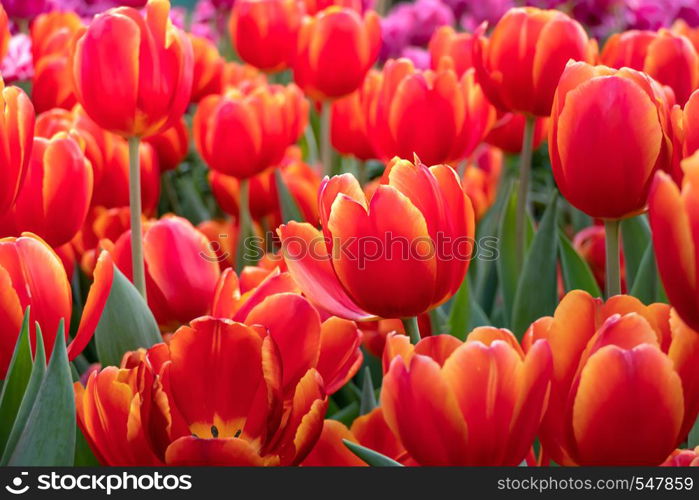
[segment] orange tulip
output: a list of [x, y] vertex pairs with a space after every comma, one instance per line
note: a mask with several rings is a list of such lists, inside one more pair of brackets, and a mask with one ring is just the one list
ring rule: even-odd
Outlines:
[[304, 12], [303, 3], [296, 0], [240, 0], [235, 2], [232, 11], [229, 24], [229, 29], [231, 40], [238, 54], [243, 61], [264, 71], [275, 72], [288, 68], [295, 57], [298, 35], [302, 23]]
[[362, 0], [301, 0], [305, 7], [305, 12], [309, 15], [314, 15], [330, 7], [335, 6], [342, 7], [354, 10], [359, 13], [363, 12]]
[[[699, 148], [699, 90], [693, 92], [682, 109], [675, 107], [672, 114], [673, 122], [673, 130], [676, 136], [677, 146], [676, 160], [678, 161], [693, 155]], [[677, 183], [681, 183], [681, 172], [677, 173], [673, 171], [673, 177]]]
[[386, 62], [375, 96], [367, 105], [368, 128], [376, 150], [385, 161], [395, 156], [411, 158], [415, 154], [428, 164], [458, 161], [468, 156], [485, 136], [495, 119], [495, 110], [486, 99], [480, 87], [475, 81], [474, 71], [468, 71], [460, 80], [452, 69], [420, 71], [415, 69], [413, 63], [408, 58]]
[[[500, 112], [493, 127], [485, 138], [485, 142], [502, 150], [508, 153], [515, 154], [520, 154], [522, 150], [525, 122], [525, 118], [522, 114]], [[532, 149], [535, 150], [541, 145], [544, 139], [548, 134], [548, 118], [537, 118], [535, 124], [532, 145]]]
[[157, 344], [147, 351], [126, 354], [121, 368], [109, 367], [90, 375], [84, 388], [78, 381], [74, 386], [78, 423], [96, 457], [103, 465], [243, 465], [252, 466], [295, 465], [302, 461], [318, 439], [327, 405], [327, 398], [322, 379], [314, 369], [308, 370], [293, 388], [291, 398], [286, 405], [281, 395], [281, 375], [285, 370], [272, 337], [262, 329], [230, 321], [207, 317], [198, 319], [178, 330], [167, 344]]
[[549, 151], [554, 177], [563, 196], [574, 206], [592, 217], [607, 219], [618, 219], [634, 215], [645, 210], [648, 192], [654, 173], [659, 169], [670, 170], [672, 155], [669, 105], [659, 84], [644, 74], [628, 68], [615, 70], [602, 66], [592, 66], [585, 63], [570, 63], [561, 77], [554, 100], [549, 133]]
[[453, 169], [444, 165], [428, 167], [395, 158], [388, 166], [380, 185], [370, 200], [365, 197], [357, 180], [349, 173], [323, 180], [319, 194], [319, 211], [325, 237], [312, 224], [291, 222], [278, 228], [284, 257], [290, 272], [308, 298], [330, 313], [347, 319], [366, 320], [376, 316], [387, 318], [400, 318], [416, 316], [448, 300], [458, 289], [466, 272], [471, 254], [474, 223], [473, 209]]
[[236, 246], [239, 234], [239, 228], [235, 223], [225, 220], [210, 220], [204, 221], [197, 225], [197, 229], [210, 240], [209, 251], [205, 257], [215, 261], [219, 264], [221, 271], [235, 266], [236, 252]]
[[2, 79], [0, 77], [0, 106], [4, 112], [0, 116], [0, 136], [3, 146], [0, 150], [0, 195], [0, 215], [12, 207], [18, 194], [25, 176], [30, 161], [35, 117], [33, 107], [30, 100], [23, 91], [16, 87], [5, 87]]
[[678, 35], [667, 29], [662, 29], [656, 32], [633, 30], [612, 35], [607, 42], [601, 54], [601, 63], [616, 68], [629, 67], [646, 73], [660, 83], [669, 86], [674, 92], [675, 98], [679, 104], [685, 103], [693, 90], [699, 87], [699, 54], [686, 36]]
[[[603, 225], [592, 225], [576, 233], [573, 239], [573, 245], [579, 254], [588, 264], [601, 290], [605, 285], [606, 272], [605, 265], [605, 231]], [[624, 254], [622, 249], [620, 255], [621, 289], [625, 294], [627, 287], [625, 276]]]
[[7, 54], [9, 46], [11, 35], [9, 28], [9, 20], [7, 14], [2, 5], [0, 5], [0, 60], [4, 59]]
[[63, 54], [52, 54], [41, 58], [34, 66], [34, 73], [32, 81], [32, 100], [38, 113], [44, 112], [54, 108], [70, 109], [78, 102], [70, 82], [71, 74], [71, 67], [69, 58]]
[[154, 148], [158, 160], [158, 164], [160, 172], [176, 169], [179, 164], [184, 160], [187, 155], [189, 148], [189, 135], [184, 118], [180, 118], [173, 126], [158, 134], [150, 137], [145, 141]]
[[437, 70], [441, 68], [449, 67], [454, 70], [459, 78], [473, 67], [473, 46], [476, 40], [475, 35], [468, 33], [458, 33], [450, 26], [442, 26], [434, 32], [430, 40], [428, 48], [430, 56], [430, 65], [433, 70]]
[[55, 54], [64, 54], [70, 45], [72, 37], [84, 26], [82, 20], [76, 13], [68, 11], [53, 11], [41, 14], [32, 21], [30, 29], [32, 56], [35, 66], [44, 56]]
[[541, 427], [540, 438], [545, 456], [550, 456], [558, 465], [659, 465], [685, 438], [699, 413], [699, 394], [696, 390], [699, 374], [695, 369], [699, 360], [699, 334], [689, 329], [666, 304], [643, 305], [639, 300], [627, 295], [618, 295], [605, 302], [577, 289], [567, 294], [560, 303], [553, 316], [539, 319], [528, 330], [523, 341], [525, 350], [540, 339], [547, 339], [553, 354], [553, 375], [549, 403]]
[[188, 34], [193, 50], [193, 56], [194, 60], [193, 69], [193, 84], [190, 98], [191, 102], [197, 103], [206, 96], [212, 94], [220, 93], [222, 86], [222, 77], [225, 64], [225, 60], [221, 56], [215, 44], [206, 38], [191, 34]]
[[481, 35], [474, 46], [473, 61], [478, 76], [478, 80], [489, 100], [503, 111], [510, 111], [538, 116], [550, 115], [556, 85], [569, 59], [594, 63], [597, 56], [597, 44], [589, 39], [581, 25], [559, 10], [543, 10], [531, 7], [510, 9], [498, 22], [488, 40]]
[[91, 202], [93, 189], [93, 171], [82, 150], [79, 136], [60, 133], [49, 139], [35, 138], [26, 177], [9, 218], [15, 229], [15, 234], [27, 231], [37, 234], [53, 247], [58, 247], [70, 241], [80, 229], [84, 222]]
[[546, 341], [536, 342], [525, 357], [511, 332], [484, 326], [471, 332], [464, 343], [452, 336], [440, 335], [423, 339], [415, 347], [403, 336], [404, 349], [393, 357], [384, 379], [381, 394], [381, 405], [387, 425], [396, 434], [411, 457], [420, 465], [518, 465], [530, 452], [546, 403], [552, 371], [551, 351]]
[[677, 34], [682, 35], [688, 38], [695, 48], [696, 51], [699, 52], [699, 28], [693, 28], [688, 25], [683, 19], [677, 19], [673, 24], [671, 30]]
[[[378, 320], [358, 323], [363, 335], [363, 344], [365, 349], [378, 358], [382, 357], [388, 335], [394, 332], [405, 334], [405, 329], [401, 319], [382, 319]], [[422, 338], [433, 335], [430, 314], [421, 314], [418, 318], [418, 325], [421, 337]]]
[[699, 215], [698, 209], [699, 197], [696, 191], [699, 187], [699, 151], [694, 156], [684, 162], [685, 174], [681, 189], [663, 172], [658, 173], [653, 183], [649, 197], [649, 218], [651, 226], [656, 259], [660, 275], [670, 302], [684, 321], [692, 328], [699, 331], [699, 258], [697, 252], [699, 248]]
[[355, 419], [349, 429], [339, 421], [326, 419], [323, 424], [323, 430], [316, 444], [301, 465], [306, 466], [368, 466], [365, 462], [352, 453], [343, 443], [344, 439], [356, 443], [380, 453], [392, 459], [407, 462], [409, 458], [402, 445], [386, 423], [381, 408], [377, 407], [370, 412]]
[[[0, 377], [4, 380], [21, 327], [26, 308], [30, 306], [30, 335], [33, 349], [37, 348], [35, 323], [40, 326], [47, 356], [51, 354], [58, 330], [60, 320], [64, 319], [66, 340], [68, 336], [67, 328], [70, 324], [72, 301], [70, 282], [59, 256], [41, 239], [30, 233], [24, 233], [21, 237], [0, 239], [0, 292], [2, 296], [0, 303]], [[68, 353], [71, 361], [81, 352], [90, 340], [99, 320], [111, 288], [113, 275], [113, 263], [108, 254], [103, 252], [98, 261], [94, 282], [90, 289], [77, 333], [68, 347]]]
[[109, 209], [99, 206], [91, 208], [81, 229], [71, 242], [71, 246], [83, 272], [89, 276], [93, 275], [98, 255], [101, 251], [101, 247], [108, 249], [113, 247], [113, 242], [117, 241], [119, 237], [130, 229], [130, 211], [128, 207], [122, 207]]
[[347, 96], [333, 101], [331, 115], [331, 139], [333, 147], [343, 155], [351, 155], [363, 161], [377, 157], [369, 136], [366, 107], [367, 103], [378, 89], [381, 79], [378, 73], [371, 69], [360, 88]]
[[267, 84], [267, 79], [264, 73], [262, 73], [257, 69], [252, 66], [231, 61], [226, 63], [224, 66], [221, 77], [221, 87], [226, 88], [231, 86], [236, 87], [241, 85], [258, 86]]
[[287, 147], [295, 143], [305, 128], [308, 115], [308, 103], [296, 85], [275, 85], [240, 88], [229, 88], [223, 96], [212, 95], [202, 100], [194, 117], [193, 127], [194, 141], [199, 152], [211, 169], [241, 179], [245, 179], [281, 162]]
[[480, 220], [490, 208], [495, 201], [503, 169], [504, 160], [502, 150], [484, 145], [476, 149], [471, 160], [466, 166], [462, 181], [466, 193], [472, 201], [476, 220]]
[[74, 46], [72, 64], [75, 89], [78, 100], [93, 120], [106, 129], [124, 136], [150, 136], [166, 129], [183, 115], [189, 102], [192, 88], [193, 55], [190, 40], [172, 25], [168, 17], [170, 8], [168, 0], [148, 0], [145, 20], [138, 11], [127, 6], [111, 9], [95, 17], [87, 29], [83, 29]]
[[374, 11], [369, 11], [362, 16], [352, 9], [331, 6], [312, 17], [305, 17], [299, 34], [298, 50], [294, 61], [293, 70], [296, 83], [313, 99], [322, 101], [341, 97], [349, 94], [360, 87], [367, 73], [377, 58], [381, 42], [379, 17]]
[[[129, 176], [128, 145], [125, 139], [113, 134], [114, 145], [110, 157], [106, 158], [105, 168], [100, 180], [95, 185], [93, 200], [93, 206], [102, 206], [107, 208], [124, 207], [129, 207]], [[139, 147], [141, 179], [141, 188], [142, 210], [144, 214], [153, 214], [157, 206], [160, 192], [160, 172], [157, 157], [153, 148], [150, 144], [142, 142]]]
[[[209, 313], [220, 271], [218, 264], [215, 260], [205, 258], [209, 253], [210, 242], [202, 233], [195, 229], [188, 220], [176, 216], [166, 216], [159, 220], [144, 225], [143, 243], [148, 303], [158, 323], [163, 330], [170, 330], [195, 318]], [[130, 231], [121, 236], [116, 242], [112, 251], [115, 263], [126, 276], [131, 278], [132, 274], [131, 245], [131, 235]]]
[[309, 369], [317, 370], [325, 382], [325, 389], [328, 394], [336, 392], [356, 374], [362, 363], [363, 357], [360, 350], [362, 335], [353, 322], [334, 317], [329, 318], [322, 322], [319, 313], [308, 300], [300, 295], [300, 291], [289, 274], [272, 271], [258, 284], [251, 288], [244, 288], [248, 267], [240, 278], [230, 269], [226, 270], [219, 281], [213, 301], [212, 315], [219, 318], [226, 318], [249, 325], [262, 325], [276, 343], [285, 368], [283, 375], [283, 392], [288, 393]]

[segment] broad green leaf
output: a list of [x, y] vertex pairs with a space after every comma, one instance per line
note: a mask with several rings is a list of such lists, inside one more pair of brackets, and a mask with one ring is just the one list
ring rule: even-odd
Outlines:
[[364, 370], [364, 376], [362, 386], [362, 392], [360, 400], [360, 405], [359, 412], [361, 416], [370, 412], [378, 406], [375, 392], [371, 375], [371, 369], [367, 366]]
[[380, 453], [343, 438], [343, 443], [349, 450], [366, 463], [371, 466], [380, 467], [402, 467], [403, 465], [396, 461]]
[[356, 401], [354, 401], [328, 417], [326, 417], [330, 419], [339, 421], [349, 427], [356, 418], [360, 416], [359, 409], [359, 403]]
[[537, 232], [527, 254], [521, 276], [518, 283], [515, 297], [511, 323], [512, 329], [517, 336], [521, 337], [532, 322], [539, 318], [553, 313], [557, 304], [557, 248], [558, 244], [557, 221], [557, 200], [554, 194], [542, 218]]
[[99, 462], [90, 448], [87, 441], [79, 427], [76, 427], [76, 442], [74, 460], [74, 466], [100, 466]]
[[45, 374], [26, 424], [10, 457], [9, 465], [34, 466], [73, 466], [75, 447], [76, 416], [72, 378], [66, 349], [63, 320], [60, 320], [53, 351]]
[[[520, 272], [517, 262], [516, 245], [516, 218], [517, 196], [516, 189], [510, 184], [508, 200], [501, 217], [498, 231], [499, 245], [499, 255], [497, 261], [498, 280], [502, 291], [506, 320], [509, 324], [515, 300]], [[527, 218], [525, 243], [528, 249], [534, 233], [533, 226], [529, 217]]]
[[651, 239], [651, 235], [649, 225], [645, 214], [623, 220], [620, 225], [626, 275], [626, 282], [631, 289], [634, 286], [636, 277], [638, 273], [646, 250]]
[[113, 281], [105, 307], [96, 329], [94, 338], [99, 360], [103, 366], [118, 366], [125, 352], [142, 348], [148, 348], [162, 340], [157, 324], [151, 312], [143, 298], [129, 280], [115, 267]]
[[469, 279], [466, 276], [454, 297], [451, 304], [451, 308], [447, 324], [447, 331], [452, 335], [462, 340], [466, 338], [471, 319], [471, 299]]
[[0, 453], [4, 450], [18, 411], [32, 372], [32, 357], [29, 333], [29, 324], [30, 308], [27, 307], [7, 373], [0, 395]]
[[602, 293], [587, 262], [580, 256], [563, 232], [559, 230], [559, 249], [561, 269], [566, 292], [577, 289], [584, 290], [596, 297], [601, 297]]
[[699, 445], [699, 418], [697, 418], [689, 434], [688, 439], [687, 448], [693, 449]]
[[7, 442], [0, 459], [0, 466], [6, 466], [24, 429], [42, 383], [46, 370], [46, 358], [43, 337], [38, 322], [35, 327], [36, 331], [36, 351], [32, 368], [31, 375], [16, 415], [11, 431], [8, 437]]
[[294, 221], [303, 222], [304, 219], [296, 202], [283, 179], [280, 169], [276, 168], [274, 173], [279, 202], [282, 218], [282, 222], [285, 224], [292, 220]]
[[469, 332], [475, 328], [481, 326], [488, 326], [494, 323], [489, 319], [487, 315], [472, 296], [470, 304], [471, 309], [469, 325], [467, 329]]
[[633, 285], [630, 291], [630, 295], [634, 296], [646, 304], [649, 304], [663, 300], [663, 290], [658, 276], [653, 247], [652, 242], [649, 242], [643, 256]]

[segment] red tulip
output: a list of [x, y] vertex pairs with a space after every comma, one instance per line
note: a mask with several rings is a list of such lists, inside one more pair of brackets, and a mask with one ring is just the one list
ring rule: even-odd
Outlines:
[[[508, 153], [515, 154], [520, 154], [522, 149], [525, 121], [525, 116], [520, 114], [512, 113], [503, 113], [499, 113], [494, 125], [486, 137], [485, 142], [502, 150]], [[544, 139], [548, 134], [548, 118], [536, 118], [532, 145], [532, 149], [535, 150], [541, 145]]]
[[363, 12], [363, 2], [360, 0], [301, 0], [305, 7], [305, 10], [308, 15], [314, 15], [330, 7], [335, 6], [351, 9], [359, 13]]
[[[576, 233], [573, 239], [573, 245], [582, 258], [583, 257], [589, 266], [601, 290], [605, 285], [606, 274], [605, 263], [605, 231], [603, 225], [592, 225]], [[621, 292], [625, 293], [627, 288], [626, 280], [623, 249], [620, 249]]]
[[658, 32], [633, 30], [612, 35], [607, 42], [601, 55], [601, 63], [616, 68], [629, 67], [646, 73], [660, 83], [668, 86], [673, 90], [677, 103], [684, 104], [693, 90], [699, 87], [699, 54], [686, 36], [678, 35], [667, 29], [662, 29]]
[[[40, 326], [47, 356], [51, 355], [58, 330], [60, 319], [64, 320], [66, 340], [68, 336], [67, 328], [70, 324], [72, 299], [69, 279], [58, 255], [41, 238], [26, 232], [20, 238], [0, 238], [0, 289], [2, 296], [0, 303], [0, 378], [5, 378], [27, 307], [30, 307], [30, 336], [33, 348], [37, 348], [35, 323]], [[90, 289], [77, 333], [68, 347], [68, 353], [71, 360], [81, 352], [90, 340], [101, 315], [112, 285], [113, 271], [112, 259], [104, 252], [98, 260], [94, 282]]]
[[[675, 134], [676, 145], [675, 164], [682, 159], [690, 157], [697, 151], [699, 151], [699, 90], [693, 92], [682, 109], [676, 106], [673, 110], [672, 116], [673, 120], [673, 130]], [[678, 165], [673, 165], [675, 168], [672, 173], [674, 178], [677, 183], [681, 183], [682, 177], [681, 169], [676, 168]]]
[[30, 161], [35, 117], [31, 102], [24, 92], [15, 86], [6, 87], [0, 77], [0, 105], [4, 111], [0, 116], [0, 136], [3, 146], [0, 150], [0, 195], [0, 214], [5, 213], [14, 203], [23, 182]]
[[236, 87], [243, 85], [253, 86], [254, 87], [268, 84], [266, 76], [257, 69], [252, 66], [232, 61], [225, 63], [221, 77], [221, 88]]
[[245, 89], [229, 88], [223, 96], [211, 95], [201, 101], [194, 118], [193, 128], [194, 140], [199, 152], [211, 169], [242, 179], [250, 177], [280, 163], [287, 148], [297, 140], [305, 128], [309, 105], [298, 88], [292, 84], [288, 86], [277, 85], [249, 87]]
[[602, 66], [591, 66], [585, 63], [570, 63], [561, 77], [554, 100], [549, 133], [549, 150], [554, 178], [564, 197], [574, 206], [594, 218], [619, 219], [645, 211], [648, 192], [654, 174], [658, 169], [667, 170], [671, 169], [672, 151], [669, 105], [659, 84], [642, 73], [626, 68], [615, 70]]
[[153, 147], [157, 156], [159, 169], [162, 172], [176, 169], [185, 158], [189, 150], [189, 135], [184, 118], [182, 118], [171, 127], [164, 131], [156, 135], [150, 137], [145, 141]]
[[577, 289], [567, 294], [556, 309], [554, 316], [538, 319], [527, 332], [523, 344], [531, 353], [531, 344], [545, 338], [549, 342], [553, 356], [553, 377], [548, 407], [542, 423], [540, 437], [545, 456], [549, 456], [559, 465], [659, 465], [685, 438], [699, 413], [699, 393], [695, 390], [699, 381], [696, 365], [699, 360], [699, 334], [691, 330], [664, 303], [646, 306], [632, 296], [618, 295], [604, 303]]
[[293, 67], [295, 81], [307, 95], [316, 100], [329, 100], [347, 95], [359, 88], [369, 70], [377, 59], [381, 41], [379, 17], [374, 11], [368, 11], [363, 17], [354, 10], [333, 6], [319, 12], [315, 17], [305, 17], [299, 35], [298, 49]]
[[264, 71], [276, 72], [288, 68], [295, 57], [298, 35], [301, 26], [304, 13], [303, 3], [296, 0], [237, 0], [233, 7], [229, 24], [229, 28], [231, 40], [240, 58], [245, 62]]
[[92, 169], [81, 148], [79, 136], [60, 132], [51, 139], [35, 138], [26, 177], [9, 218], [17, 234], [27, 231], [37, 234], [53, 247], [58, 247], [70, 241], [83, 225], [91, 202], [93, 189], [93, 174]]
[[130, 229], [130, 211], [128, 207], [122, 207], [109, 209], [99, 206], [91, 208], [81, 229], [71, 242], [71, 246], [83, 272], [88, 276], [92, 276], [97, 262], [97, 258], [102, 249], [111, 249], [120, 236]]
[[413, 63], [406, 58], [387, 62], [383, 70], [381, 81], [366, 107], [369, 135], [373, 140], [375, 150], [384, 161], [396, 156], [403, 158], [412, 158], [414, 154], [428, 164], [434, 164], [459, 161], [471, 154], [477, 145], [484, 137], [495, 120], [495, 110], [486, 99], [480, 87], [475, 81], [473, 71], [466, 72], [460, 80], [452, 69], [420, 71], [415, 69]]
[[674, 451], [660, 466], [675, 467], [687, 467], [692, 466], [696, 467], [699, 466], [699, 446], [698, 446], [692, 450], [688, 449], [682, 450], [679, 449]]
[[531, 7], [510, 9], [498, 22], [489, 38], [480, 36], [474, 47], [473, 62], [480, 83], [488, 99], [503, 111], [510, 111], [538, 116], [550, 115], [556, 85], [569, 59], [594, 63], [597, 55], [597, 44], [588, 38], [582, 26], [559, 10], [543, 10]]
[[503, 154], [501, 150], [484, 145], [476, 149], [472, 156], [472, 160], [466, 164], [462, 181], [464, 190], [472, 202], [476, 221], [480, 220], [495, 202], [504, 164]]
[[695, 27], [693, 28], [688, 25], [683, 19], [678, 19], [673, 23], [672, 27], [672, 31], [680, 35], [682, 35], [688, 38], [698, 52], [699, 52], [699, 28]]
[[84, 30], [75, 43], [72, 66], [76, 94], [80, 103], [93, 120], [106, 129], [124, 136], [150, 136], [168, 128], [183, 115], [189, 102], [192, 88], [193, 53], [189, 39], [172, 25], [168, 18], [170, 6], [168, 0], [148, 0], [145, 19], [136, 9], [128, 7], [111, 9], [95, 17], [88, 28]]
[[[144, 226], [143, 243], [148, 303], [158, 323], [163, 330], [167, 330], [209, 313], [220, 271], [217, 261], [205, 258], [209, 253], [209, 240], [185, 219], [174, 216], [168, 216]], [[131, 232], [126, 232], [115, 243], [113, 254], [116, 265], [128, 278], [132, 277], [131, 256]]]
[[442, 335], [425, 338], [413, 347], [405, 336], [407, 350], [394, 357], [383, 380], [381, 405], [388, 426], [398, 437], [412, 458], [420, 465], [517, 465], [527, 456], [535, 438], [546, 403], [552, 371], [551, 351], [546, 341], [538, 341], [525, 356], [511, 332], [484, 326], [473, 331], [464, 343], [452, 336]]
[[473, 46], [476, 40], [475, 35], [468, 33], [458, 33], [450, 26], [443, 26], [436, 30], [433, 34], [428, 47], [430, 55], [430, 65], [433, 70], [437, 70], [441, 68], [450, 67], [460, 77], [473, 66]]
[[63, 54], [52, 54], [41, 58], [34, 66], [34, 73], [32, 81], [32, 100], [38, 113], [43, 112], [56, 108], [71, 109], [77, 102], [73, 87], [70, 83], [71, 69], [69, 58]]
[[386, 318], [401, 318], [418, 315], [444, 302], [456, 292], [467, 270], [474, 227], [472, 206], [452, 168], [444, 165], [428, 168], [422, 164], [395, 159], [389, 165], [379, 186], [371, 199], [367, 200], [357, 180], [349, 173], [323, 180], [319, 195], [319, 211], [325, 237], [312, 224], [291, 222], [278, 228], [283, 254], [291, 274], [309, 299], [334, 315], [355, 320], [365, 320], [375, 316]]
[[302, 461], [316, 442], [322, 430], [322, 419], [328, 405], [322, 379], [314, 369], [308, 370], [292, 389], [291, 399], [286, 404], [281, 395], [281, 377], [284, 367], [273, 338], [263, 330], [227, 320], [208, 318], [198, 319], [178, 330], [167, 344], [157, 344], [147, 351], [126, 354], [121, 368], [109, 367], [91, 374], [85, 388], [78, 382], [75, 386], [78, 423], [96, 457], [103, 465], [245, 465], [249, 466], [294, 465]]
[[193, 82], [190, 100], [196, 104], [207, 95], [219, 93], [222, 89], [225, 60], [221, 56], [215, 44], [206, 38], [191, 34], [188, 34], [193, 50], [193, 56], [194, 60], [193, 69]]
[[9, 20], [7, 14], [4, 9], [2, 5], [0, 5], [0, 60], [4, 58], [7, 53], [11, 36], [9, 28]]
[[239, 229], [236, 223], [225, 220], [209, 220], [204, 221], [197, 225], [197, 229], [207, 237], [210, 242], [209, 249], [206, 258], [218, 262], [221, 271], [235, 266], [237, 245], [239, 234]]
[[381, 79], [379, 73], [372, 70], [368, 74], [361, 87], [349, 95], [332, 102], [331, 117], [331, 139], [333, 147], [342, 154], [351, 155], [364, 162], [377, 156], [370, 139], [367, 116], [367, 104], [378, 89]]
[[32, 21], [30, 29], [32, 56], [35, 66], [43, 57], [54, 54], [65, 54], [70, 45], [72, 37], [84, 26], [82, 21], [76, 13], [69, 11], [53, 11], [41, 14]]

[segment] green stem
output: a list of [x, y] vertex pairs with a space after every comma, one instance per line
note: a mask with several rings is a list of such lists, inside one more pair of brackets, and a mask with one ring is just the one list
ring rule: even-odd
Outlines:
[[132, 261], [133, 283], [144, 299], [147, 299], [143, 250], [143, 240], [141, 222], [142, 207], [141, 196], [140, 161], [139, 151], [140, 143], [140, 137], [130, 137], [128, 140], [129, 162], [129, 190], [130, 212], [131, 241]]
[[523, 265], [526, 249], [525, 241], [526, 235], [526, 219], [528, 208], [528, 197], [532, 155], [533, 138], [536, 118], [531, 116], [526, 116], [523, 138], [522, 149], [520, 157], [519, 183], [517, 197], [516, 224], [516, 252], [518, 268], [521, 270]]
[[608, 298], [621, 293], [620, 266], [619, 240], [620, 234], [620, 220], [605, 220], [605, 242], [606, 264], [606, 294]]
[[320, 150], [321, 154], [322, 172], [323, 176], [327, 175], [331, 175], [332, 171], [333, 151], [331, 141], [331, 111], [332, 107], [330, 102], [327, 101], [322, 103], [321, 114], [320, 133], [321, 139]]
[[412, 344], [416, 344], [421, 340], [420, 334], [417, 316], [401, 318], [403, 324], [406, 335], [408, 335]]
[[246, 245], [247, 238], [252, 235], [252, 222], [249, 207], [249, 179], [240, 179], [239, 227], [239, 233], [236, 254], [236, 270], [239, 274], [245, 266], [251, 263], [246, 254], [247, 250]]

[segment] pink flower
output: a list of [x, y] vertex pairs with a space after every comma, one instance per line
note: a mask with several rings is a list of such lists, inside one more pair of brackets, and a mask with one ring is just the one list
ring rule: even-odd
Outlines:
[[0, 72], [6, 84], [20, 80], [28, 80], [32, 78], [34, 72], [31, 49], [31, 39], [25, 34], [21, 33], [13, 36], [10, 40], [7, 56], [2, 61], [0, 65]]

